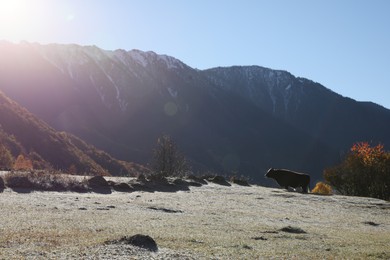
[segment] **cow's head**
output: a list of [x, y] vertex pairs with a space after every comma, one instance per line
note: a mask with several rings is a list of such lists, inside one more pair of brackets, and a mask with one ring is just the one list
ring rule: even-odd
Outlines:
[[269, 178], [273, 178], [274, 176], [274, 169], [272, 168], [270, 168], [265, 175], [265, 177]]

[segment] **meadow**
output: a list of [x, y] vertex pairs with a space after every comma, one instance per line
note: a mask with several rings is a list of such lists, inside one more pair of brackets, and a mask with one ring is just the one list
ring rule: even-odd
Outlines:
[[[258, 186], [220, 185], [210, 182], [198, 187], [192, 186], [176, 191], [160, 189], [162, 191], [144, 190], [125, 192], [113, 191], [109, 193], [89, 192], [62, 192], [25, 190], [25, 193], [7, 188], [0, 194], [1, 207], [0, 216], [0, 259], [41, 259], [45, 258], [66, 259], [72, 258], [83, 259], [128, 259], [132, 257], [139, 259], [227, 259], [290, 258], [300, 259], [379, 258], [386, 259], [390, 258], [390, 250], [388, 246], [390, 239], [390, 203], [380, 199], [336, 195], [324, 196], [291, 192], [285, 190]], [[154, 252], [124, 244], [106, 243], [136, 234], [143, 234], [152, 237], [158, 245], [158, 251]], [[131, 178], [104, 177], [110, 181], [137, 183]]]

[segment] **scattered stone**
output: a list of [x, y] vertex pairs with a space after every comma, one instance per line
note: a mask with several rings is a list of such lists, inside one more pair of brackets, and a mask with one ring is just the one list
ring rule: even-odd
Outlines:
[[200, 183], [195, 181], [191, 181], [187, 182], [188, 184], [188, 186], [199, 187], [201, 187], [203, 184]]
[[235, 184], [242, 186], [250, 186], [249, 182], [245, 179], [243, 178], [239, 178], [234, 176], [232, 177], [231, 177], [230, 181]]
[[308, 233], [303, 230], [303, 229], [296, 227], [286, 226], [288, 227], [284, 227], [279, 230], [284, 232], [298, 234], [303, 234]]
[[145, 182], [146, 180], [146, 178], [144, 174], [139, 174], [137, 178], [137, 181], [141, 182]]
[[148, 179], [151, 183], [161, 185], [165, 185], [169, 184], [169, 182], [167, 178], [159, 174], [153, 174], [149, 176]]
[[188, 178], [188, 179], [200, 184], [207, 185], [207, 182], [201, 177], [199, 177], [194, 175], [190, 175], [186, 177]]
[[88, 181], [88, 185], [91, 187], [109, 187], [109, 184], [104, 177], [100, 176], [95, 176], [91, 178]]
[[253, 248], [247, 245], [243, 245], [243, 248], [246, 249], [250, 250], [253, 249]]
[[107, 208], [112, 209], [116, 208], [116, 207], [112, 205], [108, 205], [110, 206], [107, 206]]
[[80, 208], [77, 209], [79, 210], [86, 210], [88, 209], [84, 207], [80, 207]]
[[276, 231], [265, 231], [261, 233], [270, 234], [277, 234], [280, 232]]
[[268, 240], [268, 239], [262, 236], [258, 237], [253, 237], [252, 239], [256, 240], [260, 240], [264, 241]]
[[366, 221], [362, 223], [373, 226], [379, 226], [380, 224], [370, 221]]
[[104, 244], [127, 244], [135, 246], [151, 251], [155, 252], [159, 250], [156, 243], [154, 239], [147, 235], [137, 234], [129, 237], [125, 236], [117, 240], [109, 241], [108, 241]]
[[27, 175], [14, 176], [10, 175], [12, 177], [10, 177], [6, 179], [8, 187], [14, 189], [29, 189], [33, 188], [33, 184]]
[[159, 208], [151, 206], [152, 207], [148, 207], [148, 209], [156, 210], [158, 211], [162, 211], [168, 213], [182, 213], [184, 212], [180, 210], [176, 210], [164, 208]]
[[188, 178], [188, 180], [183, 180], [185, 179], [178, 178], [173, 181], [173, 184], [179, 186], [186, 188], [188, 188], [190, 186], [197, 187], [201, 187], [204, 183], [205, 181], [202, 179], [195, 177], [193, 178], [197, 178], [198, 181]]
[[118, 184], [116, 182], [109, 180], [107, 180], [108, 185], [111, 187], [112, 187], [116, 184]]
[[0, 192], [4, 192], [3, 191], [5, 188], [5, 184], [3, 178], [0, 177]]
[[138, 183], [134, 183], [131, 185], [134, 190], [137, 191], [143, 191], [150, 190], [150, 188], [146, 185], [142, 183], [143, 184]]
[[182, 179], [178, 178], [174, 180], [173, 183], [174, 185], [183, 186], [188, 186], [188, 182]]
[[209, 181], [220, 185], [226, 186], [230, 186], [232, 185], [228, 183], [223, 176], [217, 176], [219, 175], [206, 179]]
[[191, 239], [190, 242], [198, 244], [204, 244], [204, 242], [203, 241], [199, 241], [195, 239]]
[[125, 183], [114, 183], [112, 186], [115, 191], [124, 192], [131, 192], [132, 190], [131, 186], [129, 184]]
[[99, 193], [109, 194], [111, 193], [111, 189], [109, 183], [101, 176], [94, 176], [87, 181], [88, 182], [88, 186], [93, 190], [91, 191]]

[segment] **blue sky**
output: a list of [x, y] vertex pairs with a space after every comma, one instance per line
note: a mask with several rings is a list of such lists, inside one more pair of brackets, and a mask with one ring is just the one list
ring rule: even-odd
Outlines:
[[336, 92], [360, 101], [373, 101], [390, 109], [390, 0], [267, 0], [159, 0], [4, 0], [0, 0], [0, 39], [15, 42], [24, 41], [44, 43], [76, 43], [82, 45], [96, 45], [104, 49], [136, 49], [174, 56], [193, 68], [204, 69], [219, 66], [244, 65], [256, 65], [289, 71], [296, 76], [304, 77], [320, 83]]

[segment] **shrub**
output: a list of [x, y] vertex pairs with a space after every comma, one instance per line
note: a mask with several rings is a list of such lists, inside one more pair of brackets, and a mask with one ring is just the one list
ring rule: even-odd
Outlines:
[[318, 182], [312, 191], [312, 193], [316, 194], [325, 195], [329, 195], [333, 194], [333, 192], [331, 186], [327, 184], [322, 182]]
[[62, 174], [51, 172], [46, 172], [41, 171], [37, 172], [13, 172], [7, 173], [4, 177], [5, 182], [8, 187], [15, 189], [26, 189], [46, 191], [70, 191], [85, 192], [89, 189], [86, 181], [82, 180], [81, 181]]
[[390, 153], [385, 152], [382, 144], [372, 147], [366, 142], [360, 142], [353, 145], [350, 152], [346, 157], [342, 163], [334, 167], [326, 169], [324, 172], [324, 179], [343, 195], [362, 196], [371, 197], [388, 200], [390, 199]]

